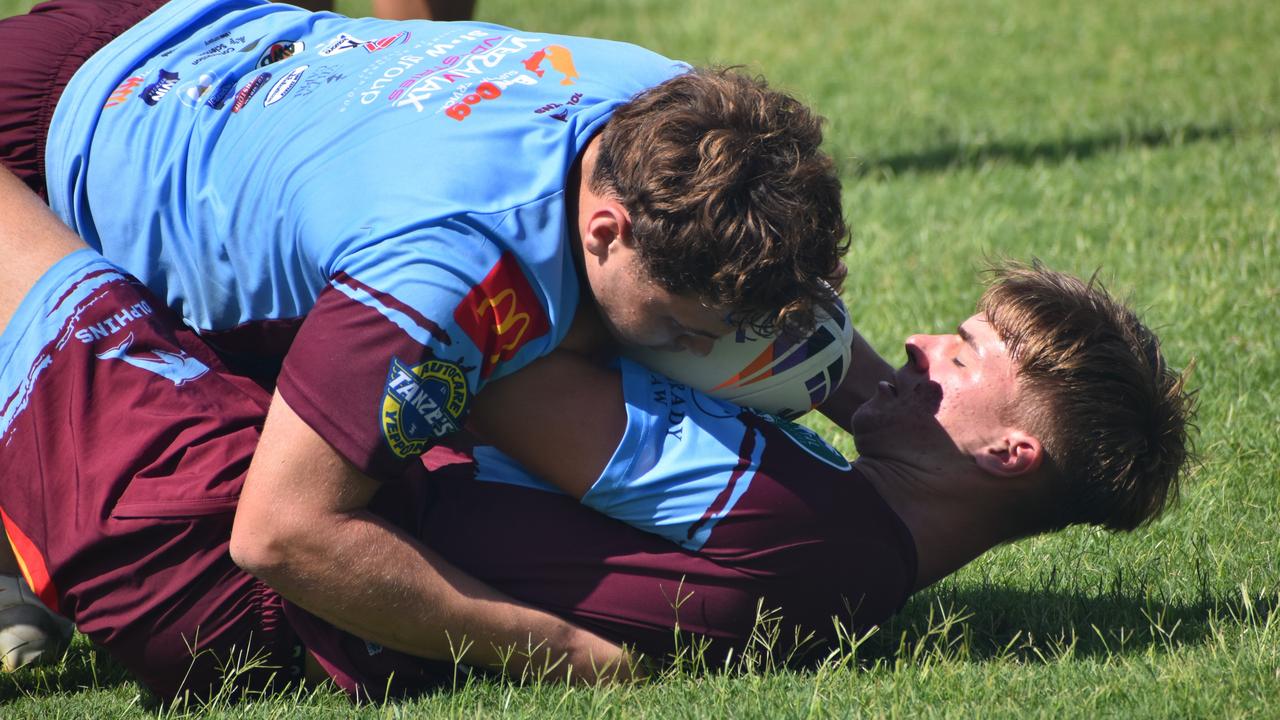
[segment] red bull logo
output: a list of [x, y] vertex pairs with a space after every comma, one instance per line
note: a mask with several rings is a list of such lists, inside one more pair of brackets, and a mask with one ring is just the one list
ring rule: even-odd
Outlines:
[[525, 68], [533, 72], [539, 77], [544, 77], [545, 71], [542, 67], [545, 60], [561, 76], [560, 85], [571, 85], [580, 78], [575, 66], [572, 53], [569, 49], [559, 45], [550, 45], [545, 48], [535, 52], [531, 57], [524, 61]]

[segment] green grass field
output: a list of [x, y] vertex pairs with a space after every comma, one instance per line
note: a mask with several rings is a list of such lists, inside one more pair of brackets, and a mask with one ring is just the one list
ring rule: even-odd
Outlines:
[[[1040, 257], [1053, 267], [1088, 275], [1100, 267], [1109, 287], [1129, 295], [1162, 336], [1175, 365], [1194, 363], [1193, 385], [1199, 389], [1199, 463], [1190, 476], [1180, 505], [1153, 526], [1122, 537], [1084, 528], [999, 549], [915, 599], [895, 621], [815, 671], [791, 672], [766, 666], [710, 673], [680, 669], [646, 685], [601, 689], [477, 682], [414, 703], [354, 709], [332, 691], [203, 708], [155, 709], [147, 694], [80, 639], [61, 666], [0, 677], [0, 717], [27, 718], [219, 714], [249, 717], [583, 716], [668, 718], [957, 717], [1276, 717], [1280, 712], [1280, 142], [1280, 4], [1269, 0], [1170, 0], [1154, 3], [987, 0], [797, 0], [785, 4], [760, 0], [643, 0], [532, 2], [479, 0], [480, 18], [531, 29], [626, 39], [696, 63], [745, 64], [807, 100], [829, 119], [828, 147], [841, 163], [847, 214], [855, 230], [846, 298], [867, 338], [896, 364], [908, 332], [947, 329], [971, 312], [978, 270], [985, 256]], [[23, 11], [32, 3], [0, 0], [0, 17]], [[338, 2], [349, 13], [365, 4]]]

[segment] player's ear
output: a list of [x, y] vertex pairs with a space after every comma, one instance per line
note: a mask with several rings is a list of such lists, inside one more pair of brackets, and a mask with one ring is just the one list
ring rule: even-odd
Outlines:
[[615, 248], [615, 243], [620, 243], [621, 246], [630, 247], [632, 243], [630, 218], [625, 208], [614, 199], [602, 199], [596, 207], [592, 209], [586, 225], [583, 241], [585, 251], [602, 260], [607, 258], [609, 252]]
[[1040, 441], [1035, 437], [1020, 430], [1009, 430], [1002, 437], [983, 448], [975, 457], [978, 464], [984, 471], [999, 477], [1019, 477], [1035, 471], [1042, 464], [1044, 451]]

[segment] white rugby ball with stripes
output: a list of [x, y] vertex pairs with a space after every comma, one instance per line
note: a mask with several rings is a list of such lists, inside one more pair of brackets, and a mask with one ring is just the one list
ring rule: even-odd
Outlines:
[[785, 334], [764, 337], [744, 329], [719, 338], [708, 355], [700, 356], [687, 352], [672, 352], [638, 348], [628, 352], [633, 359], [674, 380], [736, 404], [789, 419], [797, 417], [820, 405], [841, 384], [848, 367], [853, 330], [842, 302], [829, 313], [819, 311], [815, 330], [806, 337], [792, 337]]

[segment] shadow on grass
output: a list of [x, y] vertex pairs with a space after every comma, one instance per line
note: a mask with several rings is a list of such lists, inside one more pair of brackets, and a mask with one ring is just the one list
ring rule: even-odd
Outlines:
[[1231, 125], [1192, 126], [1157, 128], [1130, 132], [1116, 131], [1076, 138], [1064, 138], [1041, 142], [995, 142], [971, 144], [947, 143], [923, 151], [868, 158], [852, 170], [855, 177], [864, 178], [890, 177], [904, 173], [929, 173], [976, 167], [995, 161], [1006, 162], [1028, 166], [1040, 163], [1055, 164], [1071, 159], [1084, 159], [1095, 155], [1133, 147], [1160, 147], [1200, 141], [1210, 141], [1241, 134], [1244, 130]]
[[1028, 662], [1049, 661], [1067, 654], [1077, 657], [1090, 658], [1122, 656], [1203, 643], [1226, 626], [1262, 626], [1280, 607], [1280, 593], [1247, 598], [1238, 593], [1217, 596], [1205, 595], [1198, 601], [1166, 601], [1142, 591], [1091, 594], [1081, 591], [1033, 590], [988, 586], [957, 589], [944, 588], [919, 594], [894, 618], [864, 644], [858, 654], [869, 661], [938, 655], [980, 661], [1012, 656]]

